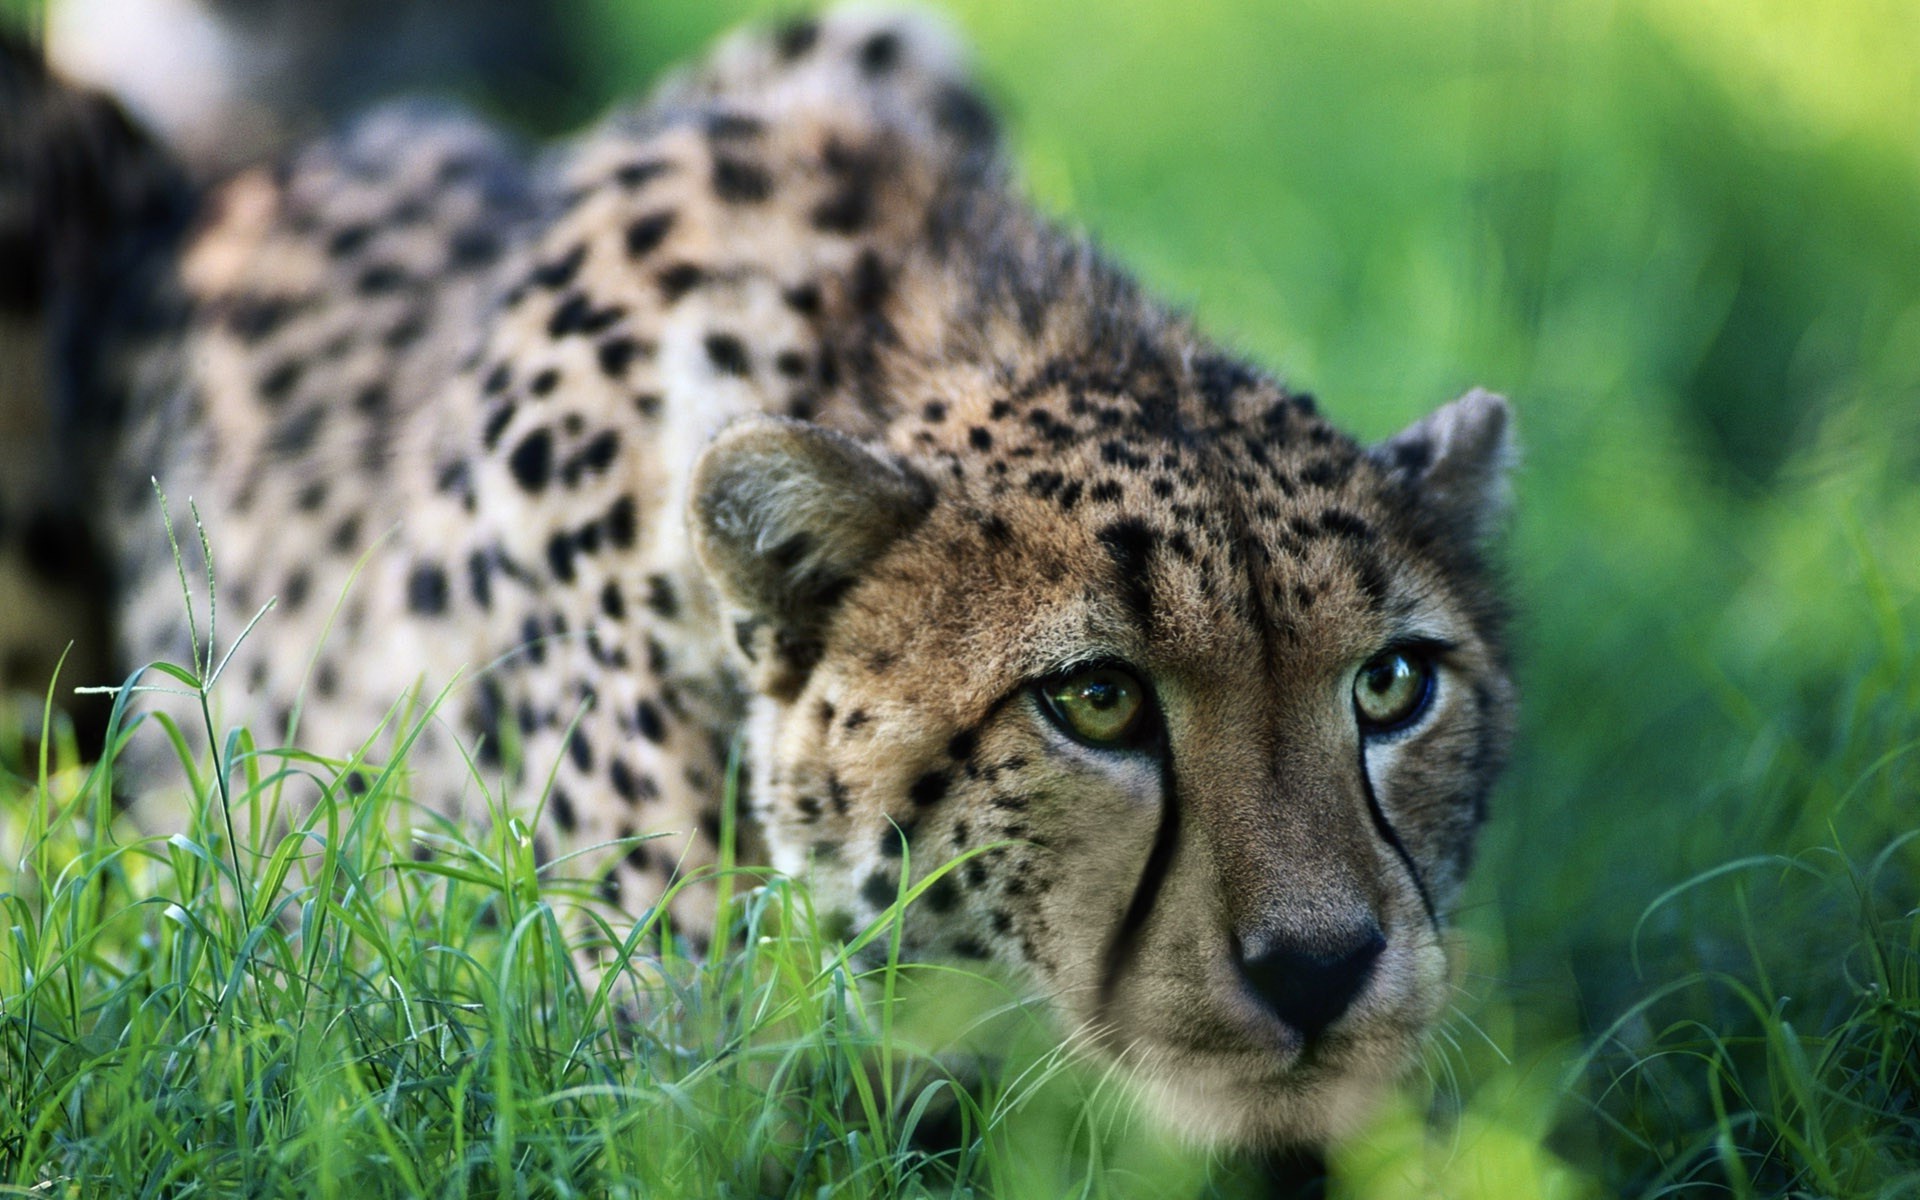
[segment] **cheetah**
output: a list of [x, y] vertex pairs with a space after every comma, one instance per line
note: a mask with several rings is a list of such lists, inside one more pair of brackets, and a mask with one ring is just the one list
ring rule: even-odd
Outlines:
[[[607, 897], [634, 911], [716, 860], [732, 738], [743, 738], [742, 839], [755, 857], [809, 883], [818, 910], [865, 922], [958, 857], [902, 916], [908, 954], [998, 964], [1048, 1001], [1077, 1045], [1122, 1066], [1168, 1123], [1202, 1141], [1254, 1147], [1321, 1143], [1352, 1128], [1448, 1003], [1446, 925], [1511, 736], [1515, 700], [1493, 551], [1507, 506], [1509, 407], [1475, 390], [1378, 445], [1363, 446], [1321, 417], [1313, 400], [1223, 349], [1021, 198], [990, 113], [949, 36], [924, 18], [850, 10], [744, 33], [576, 140], [534, 153], [455, 108], [395, 105], [206, 193], [156, 285], [175, 324], [123, 354], [123, 420], [100, 483], [126, 663], [185, 655], [179, 594], [148, 481], [198, 502], [230, 610], [275, 604], [235, 656], [228, 705], [322, 753], [349, 754], [407, 690], [447, 699], [410, 754], [415, 792], [450, 815], [475, 812], [474, 769], [506, 778], [550, 856], [599, 847]], [[679, 929], [711, 919], [712, 890], [696, 884], [671, 901]]]

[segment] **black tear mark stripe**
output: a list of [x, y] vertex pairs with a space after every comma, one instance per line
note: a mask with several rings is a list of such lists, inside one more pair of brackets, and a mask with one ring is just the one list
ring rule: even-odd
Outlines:
[[1155, 908], [1172, 866], [1180, 835], [1180, 803], [1172, 747], [1166, 749], [1161, 778], [1161, 815], [1151, 850], [1126, 911], [1107, 948], [1100, 986], [1098, 1005], [1101, 1022], [1105, 1024], [1120, 978], [1129, 966], [1138, 948], [1140, 934]]
[[1358, 742], [1358, 768], [1371, 820], [1377, 834], [1397, 855], [1419, 895], [1429, 922], [1436, 935], [1442, 930], [1437, 911], [1425, 881], [1402, 840], [1386, 815], [1376, 795], [1367, 764], [1365, 738]]

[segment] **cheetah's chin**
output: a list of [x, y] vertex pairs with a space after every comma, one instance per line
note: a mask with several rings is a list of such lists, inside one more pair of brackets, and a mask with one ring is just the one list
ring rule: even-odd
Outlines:
[[1185, 1141], [1207, 1148], [1271, 1150], [1339, 1142], [1356, 1134], [1414, 1058], [1413, 1047], [1368, 1044], [1349, 1047], [1334, 1061], [1301, 1062], [1275, 1072], [1270, 1060], [1258, 1061], [1244, 1054], [1197, 1057], [1189, 1052], [1145, 1055], [1135, 1086], [1148, 1112]]

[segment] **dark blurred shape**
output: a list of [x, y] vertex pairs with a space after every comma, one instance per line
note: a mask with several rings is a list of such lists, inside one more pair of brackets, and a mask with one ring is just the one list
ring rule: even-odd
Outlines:
[[566, 106], [570, 72], [561, 6], [528, 0], [55, 0], [48, 17], [50, 55], [63, 72], [117, 95], [161, 133], [201, 175], [218, 175], [270, 155], [382, 97], [404, 92], [456, 93], [523, 126], [541, 128], [578, 116]]
[[62, 653], [72, 644], [55, 699], [73, 717], [83, 752], [96, 750], [108, 707], [101, 697], [74, 697], [72, 687], [111, 682], [110, 585], [91, 522], [93, 495], [88, 467], [106, 414], [101, 401], [120, 390], [109, 380], [115, 365], [97, 352], [96, 331], [109, 326], [140, 329], [154, 322], [136, 282], [183, 230], [193, 198], [171, 158], [108, 97], [66, 84], [48, 70], [37, 48], [0, 30], [0, 691], [43, 697]]

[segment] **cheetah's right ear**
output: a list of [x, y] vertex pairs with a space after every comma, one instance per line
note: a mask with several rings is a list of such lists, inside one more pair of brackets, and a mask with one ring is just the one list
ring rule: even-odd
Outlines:
[[920, 522], [932, 504], [932, 488], [919, 475], [851, 438], [806, 422], [758, 415], [737, 421], [723, 430], [698, 461], [693, 472], [689, 518], [696, 553], [717, 589], [760, 690], [783, 700], [797, 693], [818, 657], [824, 624], [835, 603], [869, 563]]
[[1476, 388], [1389, 439], [1370, 448], [1368, 454], [1391, 475], [1415, 489], [1423, 503], [1470, 542], [1482, 542], [1497, 532], [1509, 509], [1508, 473], [1514, 456], [1510, 407], [1504, 397]]

